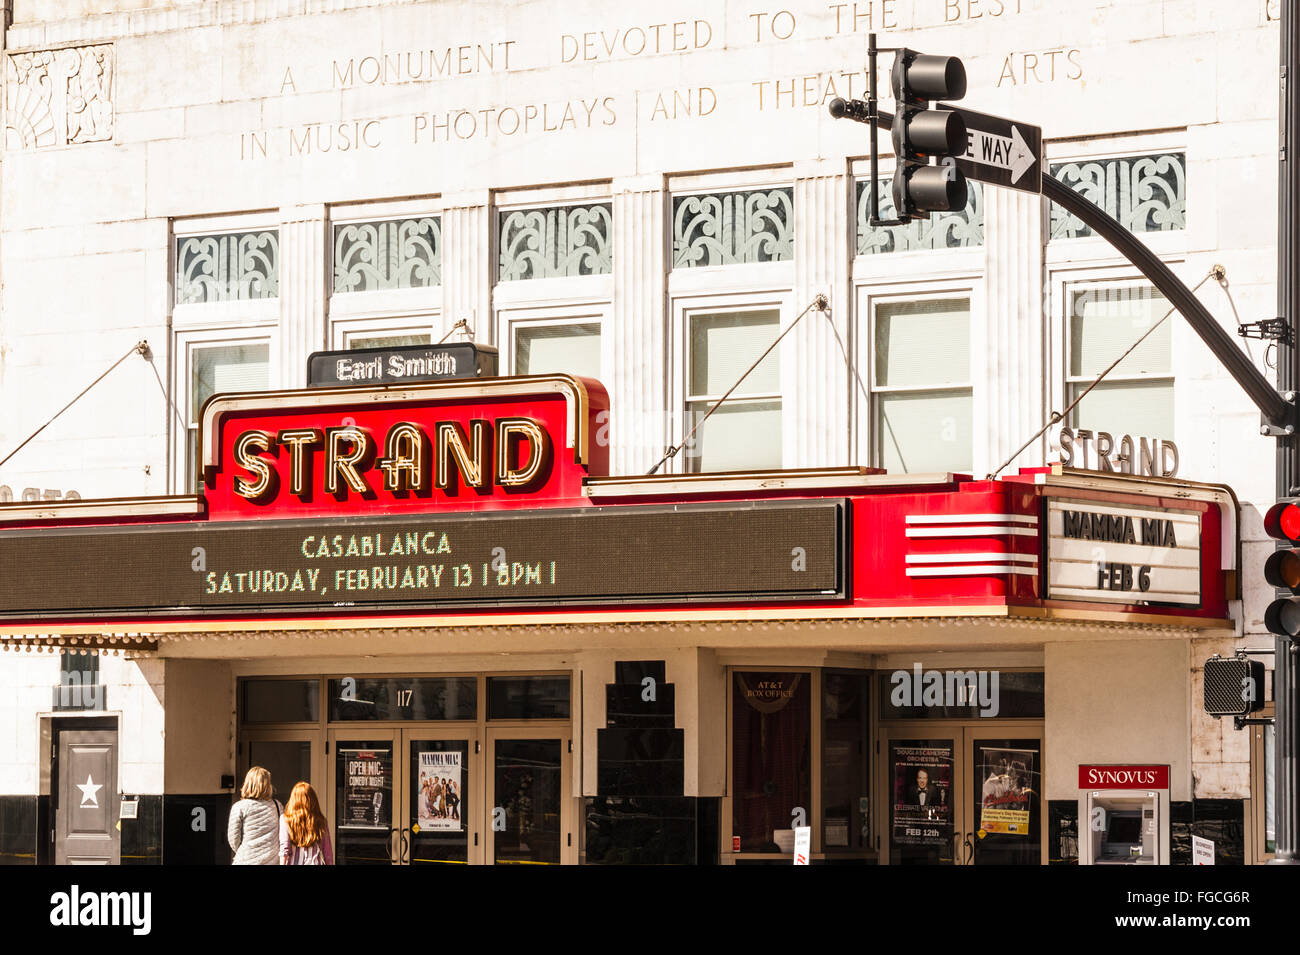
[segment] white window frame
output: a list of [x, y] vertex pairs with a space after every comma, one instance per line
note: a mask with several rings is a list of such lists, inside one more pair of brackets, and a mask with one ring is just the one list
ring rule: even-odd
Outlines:
[[[680, 268], [672, 268], [673, 212], [675, 197], [794, 188], [793, 167], [786, 165], [708, 173], [670, 175], [665, 182], [663, 236], [669, 312], [669, 382], [666, 396], [670, 412], [666, 417], [663, 449], [681, 444], [690, 428], [687, 407], [689, 400], [690, 319], [692, 315], [777, 309], [780, 319], [777, 335], [786, 330], [804, 303], [796, 306], [792, 298], [796, 279], [794, 260]], [[787, 337], [775, 352], [780, 368], [781, 391], [769, 399], [781, 401], [784, 444], [785, 410], [789, 407], [795, 357], [789, 349], [793, 337]], [[686, 448], [665, 463], [661, 470], [670, 473], [688, 473]], [[790, 466], [789, 456], [782, 447], [782, 466]], [[798, 207], [794, 227], [798, 229]]]
[[[987, 390], [990, 386], [981, 358], [984, 352], [984, 287], [982, 274], [968, 274], [964, 278], [924, 283], [898, 283], [886, 285], [859, 285], [856, 290], [856, 314], [853, 328], [857, 373], [851, 380], [854, 397], [854, 446], [859, 464], [874, 467], [883, 467], [878, 449], [877, 418], [877, 393], [922, 393], [970, 388], [972, 404], [970, 446], [971, 474], [978, 473], [983, 465], [979, 455], [983, 443], [978, 439], [988, 426], [985, 409]], [[966, 381], [924, 388], [877, 388], [875, 381], [875, 324], [878, 307], [883, 304], [966, 299], [969, 303], [970, 336], [969, 377]]]
[[331, 334], [329, 347], [332, 351], [352, 348], [354, 339], [364, 338], [424, 334], [429, 334], [432, 345], [438, 342], [437, 320], [438, 312], [410, 313], [404, 311], [399, 315], [392, 317], [365, 315], [345, 320], [334, 320], [330, 322]]
[[427, 333], [435, 344], [439, 337], [443, 292], [442, 285], [421, 288], [391, 289], [340, 293], [334, 293], [334, 234], [337, 226], [363, 222], [417, 218], [428, 216], [442, 218], [443, 210], [439, 199], [429, 197], [398, 201], [339, 204], [330, 207], [327, 225], [326, 293], [328, 297], [328, 339], [330, 349], [346, 349], [353, 338]]
[[[1191, 152], [1187, 149], [1186, 135], [1182, 130], [1076, 141], [1060, 140], [1044, 143], [1044, 176], [1048, 175], [1052, 165], [1065, 162], [1094, 161], [1150, 154], [1182, 152], [1190, 168]], [[1043, 203], [1045, 255], [1044, 262], [1047, 272], [1082, 262], [1099, 264], [1128, 262], [1119, 256], [1107, 240], [1097, 235], [1075, 238], [1051, 239], [1050, 202]], [[1180, 260], [1186, 256], [1189, 229], [1139, 233], [1140, 241], [1168, 263], [1171, 257]], [[1217, 216], [1215, 191], [1211, 189], [1197, 193], [1197, 215]], [[1191, 194], [1192, 186], [1190, 178], [1187, 193]]]
[[[667, 444], [680, 445], [690, 428], [689, 404], [693, 401], [712, 401], [722, 396], [694, 396], [690, 393], [691, 321], [694, 316], [709, 314], [736, 314], [775, 310], [779, 313], [779, 323], [773, 338], [788, 328], [797, 313], [794, 309], [790, 284], [767, 288], [755, 287], [759, 283], [731, 273], [742, 272], [763, 274], [772, 280], [774, 271], [791, 263], [778, 263], [681, 270], [690, 273], [726, 271], [734, 284], [745, 286], [747, 290], [685, 295], [672, 299], [673, 331], [674, 344], [670, 372], [672, 383], [671, 406], [674, 410], [668, 421], [669, 432]], [[787, 393], [792, 358], [787, 349], [788, 337], [775, 352], [779, 364], [781, 387], [779, 392], [737, 395], [737, 400], [775, 400], [781, 402], [783, 433], [785, 424], [784, 413], [789, 404]], [[688, 449], [684, 448], [664, 466], [672, 473], [692, 473], [687, 466]], [[787, 462], [782, 448], [782, 467]]]
[[523, 374], [516, 369], [516, 333], [522, 329], [593, 324], [599, 326], [600, 346], [600, 377], [603, 384], [608, 377], [614, 361], [612, 338], [610, 334], [612, 305], [609, 301], [580, 302], [558, 305], [522, 306], [500, 310], [498, 314], [499, 328], [500, 371], [502, 375]]
[[576, 185], [519, 189], [496, 193], [490, 212], [490, 238], [489, 249], [492, 320], [485, 329], [474, 329], [478, 336], [489, 336], [499, 350], [500, 371], [502, 375], [514, 374], [514, 330], [517, 325], [578, 324], [600, 323], [602, 384], [613, 394], [614, 388], [611, 378], [614, 361], [613, 341], [610, 333], [614, 285], [613, 271], [608, 274], [500, 281], [499, 226], [501, 216], [512, 212], [572, 205], [615, 204], [609, 181]]
[[[1153, 287], [1151, 282], [1125, 261], [1113, 256], [1108, 262], [1079, 267], [1049, 270], [1049, 304], [1052, 320], [1048, 324], [1050, 374], [1048, 378], [1049, 406], [1046, 412], [1063, 411], [1070, 400], [1070, 385], [1079, 380], [1091, 381], [1095, 376], [1084, 379], [1072, 379], [1069, 373], [1070, 306], [1073, 293], [1085, 289], [1127, 287]], [[1170, 381], [1174, 396], [1174, 435], [1147, 435], [1177, 442], [1178, 422], [1178, 377], [1180, 341], [1185, 334], [1192, 334], [1176, 314], [1164, 320], [1175, 324], [1170, 328], [1171, 340], [1170, 371], [1168, 375], [1106, 376], [1104, 382]], [[1166, 258], [1164, 263], [1177, 273], [1183, 263], [1180, 258]], [[1049, 459], [1055, 459], [1056, 451], [1049, 451]], [[1133, 342], [1142, 332], [1135, 330]]]
[[[278, 214], [271, 212], [254, 213], [178, 218], [173, 221], [168, 240], [167, 304], [170, 317], [169, 365], [170, 395], [174, 405], [168, 414], [169, 468], [168, 484], [172, 493], [193, 494], [198, 475], [188, 474], [189, 450], [196, 433], [195, 424], [189, 420], [191, 351], [197, 346], [269, 344], [269, 389], [280, 387], [278, 330], [281, 311], [280, 297], [235, 301], [182, 304], [176, 302], [176, 252], [178, 241], [192, 236], [272, 230], [282, 232]], [[284, 282], [282, 263], [278, 261], [279, 281]]]
[[[193, 354], [195, 350], [210, 347], [268, 344], [268, 373], [270, 390], [276, 387], [279, 343], [275, 325], [262, 325], [238, 329], [220, 328], [198, 328], [175, 332], [173, 337], [175, 358], [173, 370], [173, 395], [180, 396], [171, 418], [178, 428], [173, 450], [173, 492], [178, 493], [193, 493], [201, 474], [188, 474], [189, 454], [192, 447], [197, 447], [198, 422], [189, 420], [192, 395], [190, 389]], [[175, 418], [177, 414], [184, 418], [184, 429], [180, 430]]]

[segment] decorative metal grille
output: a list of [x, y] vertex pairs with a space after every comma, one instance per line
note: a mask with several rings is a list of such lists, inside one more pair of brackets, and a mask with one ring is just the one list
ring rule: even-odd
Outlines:
[[275, 298], [278, 294], [278, 230], [185, 237], [176, 239], [176, 304], [190, 304], [240, 300]]
[[[871, 191], [867, 180], [857, 182], [856, 207], [857, 241], [856, 252], [860, 255], [920, 250], [950, 249], [982, 246], [984, 242], [982, 187], [978, 182], [969, 181], [967, 205], [959, 212], [936, 213], [903, 226], [873, 228], [869, 224]], [[880, 218], [891, 218], [896, 214], [892, 196], [891, 179], [881, 179], [880, 184]]]
[[499, 246], [499, 277], [501, 281], [608, 274], [612, 271], [612, 204], [596, 203], [504, 212], [498, 214]]
[[[1164, 154], [1051, 164], [1051, 175], [1103, 208], [1126, 228], [1137, 233], [1185, 229], [1186, 196], [1185, 155], [1181, 153]], [[1051, 239], [1091, 236], [1094, 231], [1058, 205], [1051, 204]]]
[[338, 224], [334, 229], [334, 293], [437, 286], [441, 284], [441, 235], [440, 220], [434, 217]]
[[784, 187], [766, 190], [681, 196], [673, 197], [673, 267], [677, 268], [785, 261], [793, 258], [794, 197], [793, 188]]

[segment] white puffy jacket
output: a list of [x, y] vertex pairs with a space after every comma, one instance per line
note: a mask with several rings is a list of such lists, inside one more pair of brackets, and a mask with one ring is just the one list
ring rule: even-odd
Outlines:
[[279, 865], [279, 821], [281, 807], [277, 800], [263, 800], [241, 799], [232, 808], [228, 825], [228, 841], [235, 854], [233, 865]]

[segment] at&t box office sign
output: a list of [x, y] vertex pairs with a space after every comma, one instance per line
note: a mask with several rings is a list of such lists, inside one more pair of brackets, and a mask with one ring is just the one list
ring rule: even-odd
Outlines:
[[200, 435], [204, 490], [194, 497], [0, 506], [0, 618], [11, 633], [75, 631], [99, 624], [164, 632], [197, 620], [237, 629], [297, 619], [340, 628], [380, 618], [414, 627], [466, 613], [545, 617], [576, 609], [688, 617], [706, 608], [761, 608], [786, 616], [964, 615], [1144, 619], [1197, 627], [1224, 626], [1236, 551], [1236, 513], [1229, 491], [1211, 486], [1044, 468], [989, 482], [945, 474], [894, 476], [859, 468], [690, 475], [608, 476], [611, 412], [606, 391], [594, 380], [555, 375], [215, 396], [202, 410]]

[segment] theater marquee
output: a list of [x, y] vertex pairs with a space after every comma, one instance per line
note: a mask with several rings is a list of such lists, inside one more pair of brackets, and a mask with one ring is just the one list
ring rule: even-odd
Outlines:
[[1047, 596], [1054, 599], [1078, 599], [1129, 604], [1150, 603], [1195, 607], [1201, 604], [1201, 541], [1199, 513], [1193, 511], [1104, 505], [1097, 502], [1049, 499], [1047, 506], [1048, 522]]
[[610, 401], [600, 382], [564, 374], [364, 387], [214, 395], [199, 415], [203, 490], [188, 497], [0, 505], [0, 627], [16, 634], [108, 628], [146, 631], [273, 628], [277, 622], [341, 629], [400, 619], [421, 626], [470, 617], [529, 623], [586, 617], [592, 610], [616, 620], [766, 617], [1072, 617], [1212, 628], [1226, 626], [1237, 544], [1235, 501], [1223, 487], [1040, 467], [990, 482], [943, 474], [894, 476], [859, 467], [711, 474], [609, 475]]

